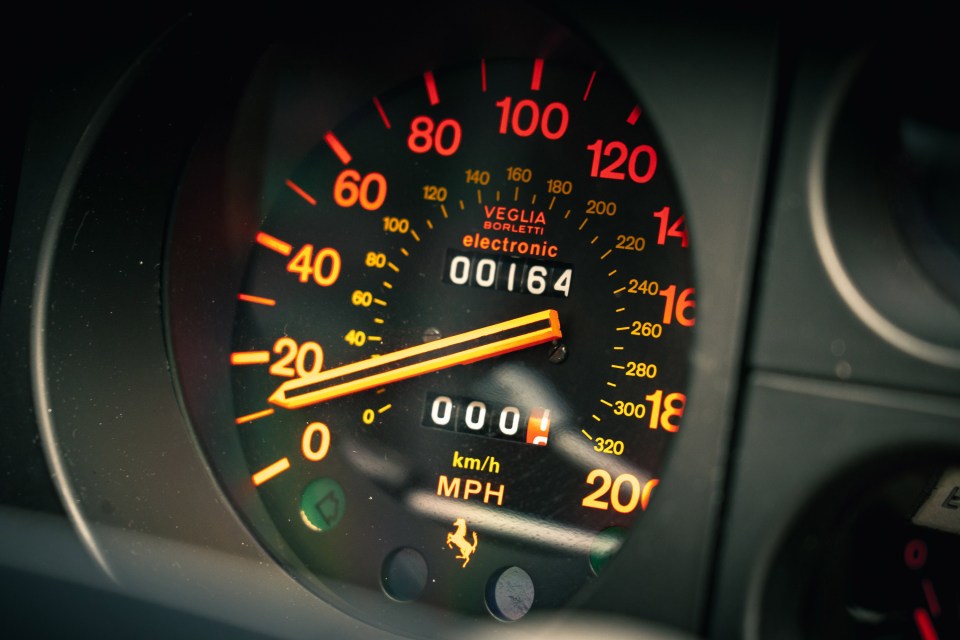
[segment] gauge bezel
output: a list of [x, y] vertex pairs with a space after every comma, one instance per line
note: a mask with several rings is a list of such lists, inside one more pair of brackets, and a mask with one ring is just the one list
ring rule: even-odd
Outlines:
[[[321, 565], [334, 574], [351, 558], [346, 578], [363, 584], [379, 573], [367, 565], [390, 553], [383, 545], [417, 544], [431, 566], [431, 580], [423, 598], [455, 602], [458, 610], [484, 616], [482, 579], [501, 562], [516, 562], [537, 578], [537, 610], [556, 609], [581, 582], [593, 579], [584, 547], [579, 563], [571, 541], [642, 516], [641, 487], [652, 481], [675, 434], [605, 410], [601, 398], [637, 400], [659, 388], [671, 404], [683, 395], [693, 321], [663, 320], [661, 339], [625, 338], [618, 328], [636, 318], [660, 322], [663, 296], [623, 295], [630, 275], [683, 289], [692, 285], [687, 242], [675, 237], [659, 247], [655, 211], [669, 205], [676, 220], [685, 210], [649, 115], [632, 123], [627, 114], [646, 112], [642, 97], [630, 93], [611, 70], [589, 59], [541, 58], [544, 84], [535, 94], [528, 87], [535, 58], [490, 58], [430, 70], [444, 98], [433, 117], [454, 116], [463, 128], [463, 145], [455, 156], [411, 154], [403, 124], [428, 105], [420, 72], [398, 88], [384, 88], [377, 97], [394, 125], [388, 129], [368, 98], [348, 121], [332, 129], [354, 157], [348, 166], [382, 171], [391, 191], [382, 211], [334, 207], [327, 190], [343, 167], [324, 141], [325, 131], [296, 114], [324, 111], [328, 93], [300, 89], [322, 73], [309, 66], [307, 53], [295, 46], [293, 79], [285, 83], [291, 62], [288, 55], [248, 93], [274, 109], [263, 116], [280, 139], [297, 139], [287, 131], [314, 130], [309, 159], [286, 176], [266, 167], [264, 192], [288, 178], [317, 197], [307, 201], [296, 190], [240, 197], [225, 207], [229, 212], [263, 210], [263, 231], [293, 243], [335, 247], [343, 258], [337, 282], [326, 288], [290, 278], [276, 252], [254, 245], [242, 290], [276, 297], [278, 306], [237, 305], [233, 350], [261, 349], [277, 340], [316, 340], [322, 346], [324, 369], [420, 341], [420, 336], [394, 326], [428, 322], [445, 332], [550, 307], [560, 312], [564, 344], [572, 350], [562, 366], [548, 362], [545, 349], [532, 349], [468, 367], [454, 367], [430, 379], [453, 395], [467, 384], [518, 404], [539, 402], [552, 409], [551, 446], [520, 449], [505, 439], [482, 441], [419, 429], [421, 378], [404, 382], [404, 397], [385, 387], [378, 403], [392, 408], [369, 429], [343, 407], [361, 399], [353, 396], [292, 412], [283, 409], [241, 425], [198, 424], [207, 451], [223, 449], [221, 429], [243, 441], [246, 461], [231, 461], [222, 486], [256, 531], [266, 529], [265, 547], [296, 575], [309, 569], [330, 586]], [[442, 247], [460, 246], [460, 238], [482, 229], [481, 194], [485, 208], [517, 191], [522, 202], [540, 199], [546, 240], [577, 274], [567, 298], [458, 287], [440, 282]], [[437, 473], [447, 477], [454, 447], [465, 456], [493, 454], [506, 468], [485, 478], [508, 491], [502, 510], [451, 502], [426, 506], [427, 496], [437, 492]], [[496, 101], [504, 91], [568, 105], [571, 125], [562, 140], [515, 136], [490, 140], [477, 129], [496, 130]], [[354, 498], [348, 510], [349, 530], [303, 536], [299, 514], [284, 511], [311, 474], [335, 477]], [[648, 184], [591, 179], [584, 147], [599, 137], [657, 148], [657, 176]], [[486, 547], [468, 572], [448, 565], [431, 541], [444, 537], [437, 528], [468, 512]], [[629, 514], [580, 505], [594, 467], [638, 482]], [[262, 414], [269, 382], [280, 383], [263, 367], [232, 367], [231, 378], [237, 417]], [[576, 196], [550, 196], [539, 182], [510, 184], [500, 176], [520, 156], [539, 177], [562, 176], [574, 179]], [[312, 419], [329, 425], [332, 453], [320, 464], [305, 463], [296, 434]], [[602, 381], [615, 364], [638, 358], [661, 367], [656, 381], [625, 378], [616, 394]], [[392, 283], [374, 294], [383, 298], [379, 325], [370, 325], [369, 310], [348, 304], [350, 288], [377, 287], [382, 276]], [[400, 266], [368, 283], [358, 242], [383, 250]], [[417, 180], [437, 181], [449, 190], [449, 214], [422, 200]], [[185, 267], [174, 291], [196, 290], [201, 298], [212, 288], [195, 277], [195, 258], [180, 260]], [[379, 234], [380, 214], [409, 216], [412, 236]], [[287, 471], [254, 491], [248, 476], [280, 458]], [[195, 208], [181, 204], [179, 238], [195, 238], [191, 223], [210, 208], [206, 203]], [[584, 214], [587, 198], [616, 200], [622, 215], [601, 217]], [[360, 459], [382, 459], [411, 482], [392, 485]], [[623, 456], [598, 453], [588, 432], [628, 443]], [[613, 250], [619, 234], [643, 233], [648, 239], [645, 252]], [[363, 350], [339, 340], [352, 326], [378, 335]], [[491, 169], [489, 187], [464, 184], [462, 167]], [[187, 334], [192, 342], [181, 354], [187, 364], [207, 340], [174, 326], [174, 338]], [[214, 356], [195, 375], [207, 382], [218, 375]], [[555, 28], [543, 35], [558, 49], [571, 51]], [[511, 372], [525, 380], [510, 387], [493, 379]], [[423, 484], [427, 469], [433, 470], [433, 487]], [[274, 157], [296, 156], [295, 152], [274, 149]], [[581, 99], [588, 84], [593, 89], [589, 102]], [[540, 49], [532, 34], [523, 45]], [[273, 526], [264, 523], [264, 512], [272, 513]], [[227, 185], [252, 183], [243, 177]], [[404, 412], [417, 418], [396, 421]], [[204, 249], [217, 255], [208, 239]]]
[[[166, 37], [157, 54], [136, 64], [116, 110], [105, 106], [102, 129], [87, 132], [91, 146], [74, 158], [81, 175], [62, 181], [54, 201], [39, 278], [50, 286], [39, 290], [35, 302], [34, 366], [39, 406], [50, 415], [43, 435], [49, 458], [62, 462], [61, 482], [84, 488], [74, 517], [106, 569], [136, 592], [157, 594], [146, 575], [177, 555], [156, 540], [179, 540], [254, 560], [247, 583], [284, 584], [285, 599], [251, 585], [259, 599], [241, 599], [245, 604], [201, 612], [264, 629], [255, 611], [275, 622], [280, 611], [289, 619], [344, 620], [283, 581], [227, 508], [180, 412], [162, 335], [161, 274], [154, 269], [136, 270], [141, 259], [163, 263], [163, 226], [176, 186], [144, 171], [112, 160], [151, 140], [200, 126], [199, 120], [223, 104], [222, 84], [210, 80], [238, 67], [224, 52], [245, 50], [262, 25], [221, 35], [199, 14]], [[650, 510], [642, 531], [636, 531], [583, 604], [591, 609], [624, 611], [687, 628], [696, 628], [705, 603], [704, 568], [710, 554], [724, 439], [729, 428], [745, 309], [744, 304], [760, 199], [760, 163], [769, 112], [772, 39], [755, 28], [718, 29], [711, 21], [680, 27], [682, 16], [645, 16], [640, 34], [621, 30], [622, 11], [638, 11], [615, 5], [567, 9], [592, 32], [605, 35], [605, 53], [642, 92], [661, 129], [699, 235], [714, 239], [695, 250], [694, 263], [711, 265], [700, 273], [699, 325], [690, 395], [695, 396], [665, 475], [658, 508]], [[152, 572], [168, 578], [160, 600], [193, 611], [210, 601], [174, 587], [184, 575], [201, 584], [205, 579], [185, 562], [172, 572]], [[135, 179], [123, 203], [106, 197], [109, 185]], [[705, 56], [709, 43], [724, 44], [733, 36], [743, 45], [735, 51]], [[137, 207], [144, 219], [131, 220], [129, 202], [142, 203], [148, 195], [156, 198], [152, 207]], [[158, 115], [143, 107], [165, 100], [179, 109]], [[103, 304], [118, 290], [129, 292], [128, 304]], [[735, 176], [715, 171], [718, 164], [751, 168]], [[184, 159], [192, 142], [180, 140], [185, 146], [164, 156], [169, 160]], [[725, 69], [738, 69], [739, 89], [731, 92]], [[130, 550], [152, 545], [154, 558], [131, 555]], [[118, 534], [130, 529], [148, 534], [147, 540]], [[91, 369], [110, 373], [102, 380], [89, 376]], [[694, 107], [705, 101], [714, 106], [707, 114]], [[699, 53], [682, 45], [697, 41]], [[71, 501], [77, 493], [61, 489]], [[690, 104], [690, 90], [700, 96]]]

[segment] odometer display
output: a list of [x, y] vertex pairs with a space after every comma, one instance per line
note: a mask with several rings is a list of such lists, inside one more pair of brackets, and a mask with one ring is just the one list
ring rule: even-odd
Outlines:
[[266, 526], [248, 514], [252, 498], [269, 514], [269, 529], [260, 530], [265, 545], [308, 585], [323, 585], [350, 601], [346, 583], [383, 591], [384, 604], [413, 599], [471, 615], [518, 619], [530, 608], [561, 607], [599, 571], [652, 498], [664, 453], [680, 427], [686, 402], [685, 380], [696, 306], [685, 214], [667, 160], [643, 106], [615, 74], [556, 60], [485, 60], [423, 74], [374, 98], [347, 120], [321, 136], [265, 204], [238, 297], [230, 361], [235, 429], [250, 473], [245, 487], [226, 486], [255, 529]]

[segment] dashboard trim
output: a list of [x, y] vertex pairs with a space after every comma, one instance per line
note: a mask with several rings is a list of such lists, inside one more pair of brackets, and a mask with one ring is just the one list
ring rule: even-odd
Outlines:
[[37, 421], [45, 456], [51, 470], [51, 475], [65, 509], [83, 545], [108, 577], [116, 583], [117, 578], [96, 540], [95, 536], [81, 508], [81, 501], [76, 491], [57, 442], [47, 369], [47, 316], [50, 289], [56, 251], [62, 239], [60, 234], [74, 190], [99, 136], [132, 80], [139, 72], [142, 62], [153, 50], [149, 49], [125, 71], [106, 95], [80, 136], [69, 157], [65, 170], [58, 183], [43, 233], [38, 256], [32, 303], [30, 343], [30, 368]]
[[860, 54], [847, 61], [843, 69], [838, 72], [815, 124], [807, 184], [808, 188], [810, 222], [816, 247], [824, 267], [834, 288], [849, 308], [861, 322], [890, 345], [912, 356], [931, 364], [960, 370], [960, 350], [928, 341], [902, 328], [890, 320], [865, 297], [853, 280], [840, 255], [830, 228], [825, 188], [829, 142], [848, 89], [863, 63], [864, 55]]

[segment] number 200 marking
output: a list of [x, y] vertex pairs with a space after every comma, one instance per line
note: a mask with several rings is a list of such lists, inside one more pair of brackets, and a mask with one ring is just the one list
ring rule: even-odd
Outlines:
[[[647, 508], [652, 490], [659, 484], [659, 480], [655, 478], [648, 480], [641, 489], [640, 481], [633, 474], [621, 474], [614, 480], [608, 471], [599, 468], [591, 470], [586, 479], [586, 484], [595, 485], [599, 479], [600, 486], [582, 499], [582, 506], [600, 510], [607, 510], [610, 505], [618, 513], [631, 513], [639, 505], [643, 511]], [[620, 498], [620, 493], [624, 484], [628, 484], [630, 488], [630, 496], [627, 502], [623, 503]], [[609, 502], [605, 499], [606, 493], [610, 494]]]
[[[635, 510], [641, 499], [641, 486], [639, 480], [633, 474], [621, 474], [614, 480], [608, 471], [599, 468], [591, 470], [586, 479], [586, 484], [595, 485], [599, 479], [600, 486], [582, 499], [582, 506], [602, 510], [607, 510], [608, 506], [612, 506], [614, 510], [620, 513], [630, 513]], [[629, 497], [626, 503], [622, 502], [620, 496], [621, 490], [624, 484], [629, 485]], [[609, 492], [609, 503], [603, 498]]]

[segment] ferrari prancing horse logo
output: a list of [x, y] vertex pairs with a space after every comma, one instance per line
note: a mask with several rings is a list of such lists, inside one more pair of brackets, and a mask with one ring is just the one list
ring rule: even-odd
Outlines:
[[471, 556], [476, 551], [478, 538], [476, 531], [472, 532], [473, 543], [468, 542], [467, 537], [467, 526], [464, 518], [458, 518], [453, 523], [456, 528], [454, 532], [447, 534], [446, 542], [448, 547], [452, 549], [455, 543], [461, 554], [455, 557], [464, 561], [462, 566], [465, 568], [468, 563]]

